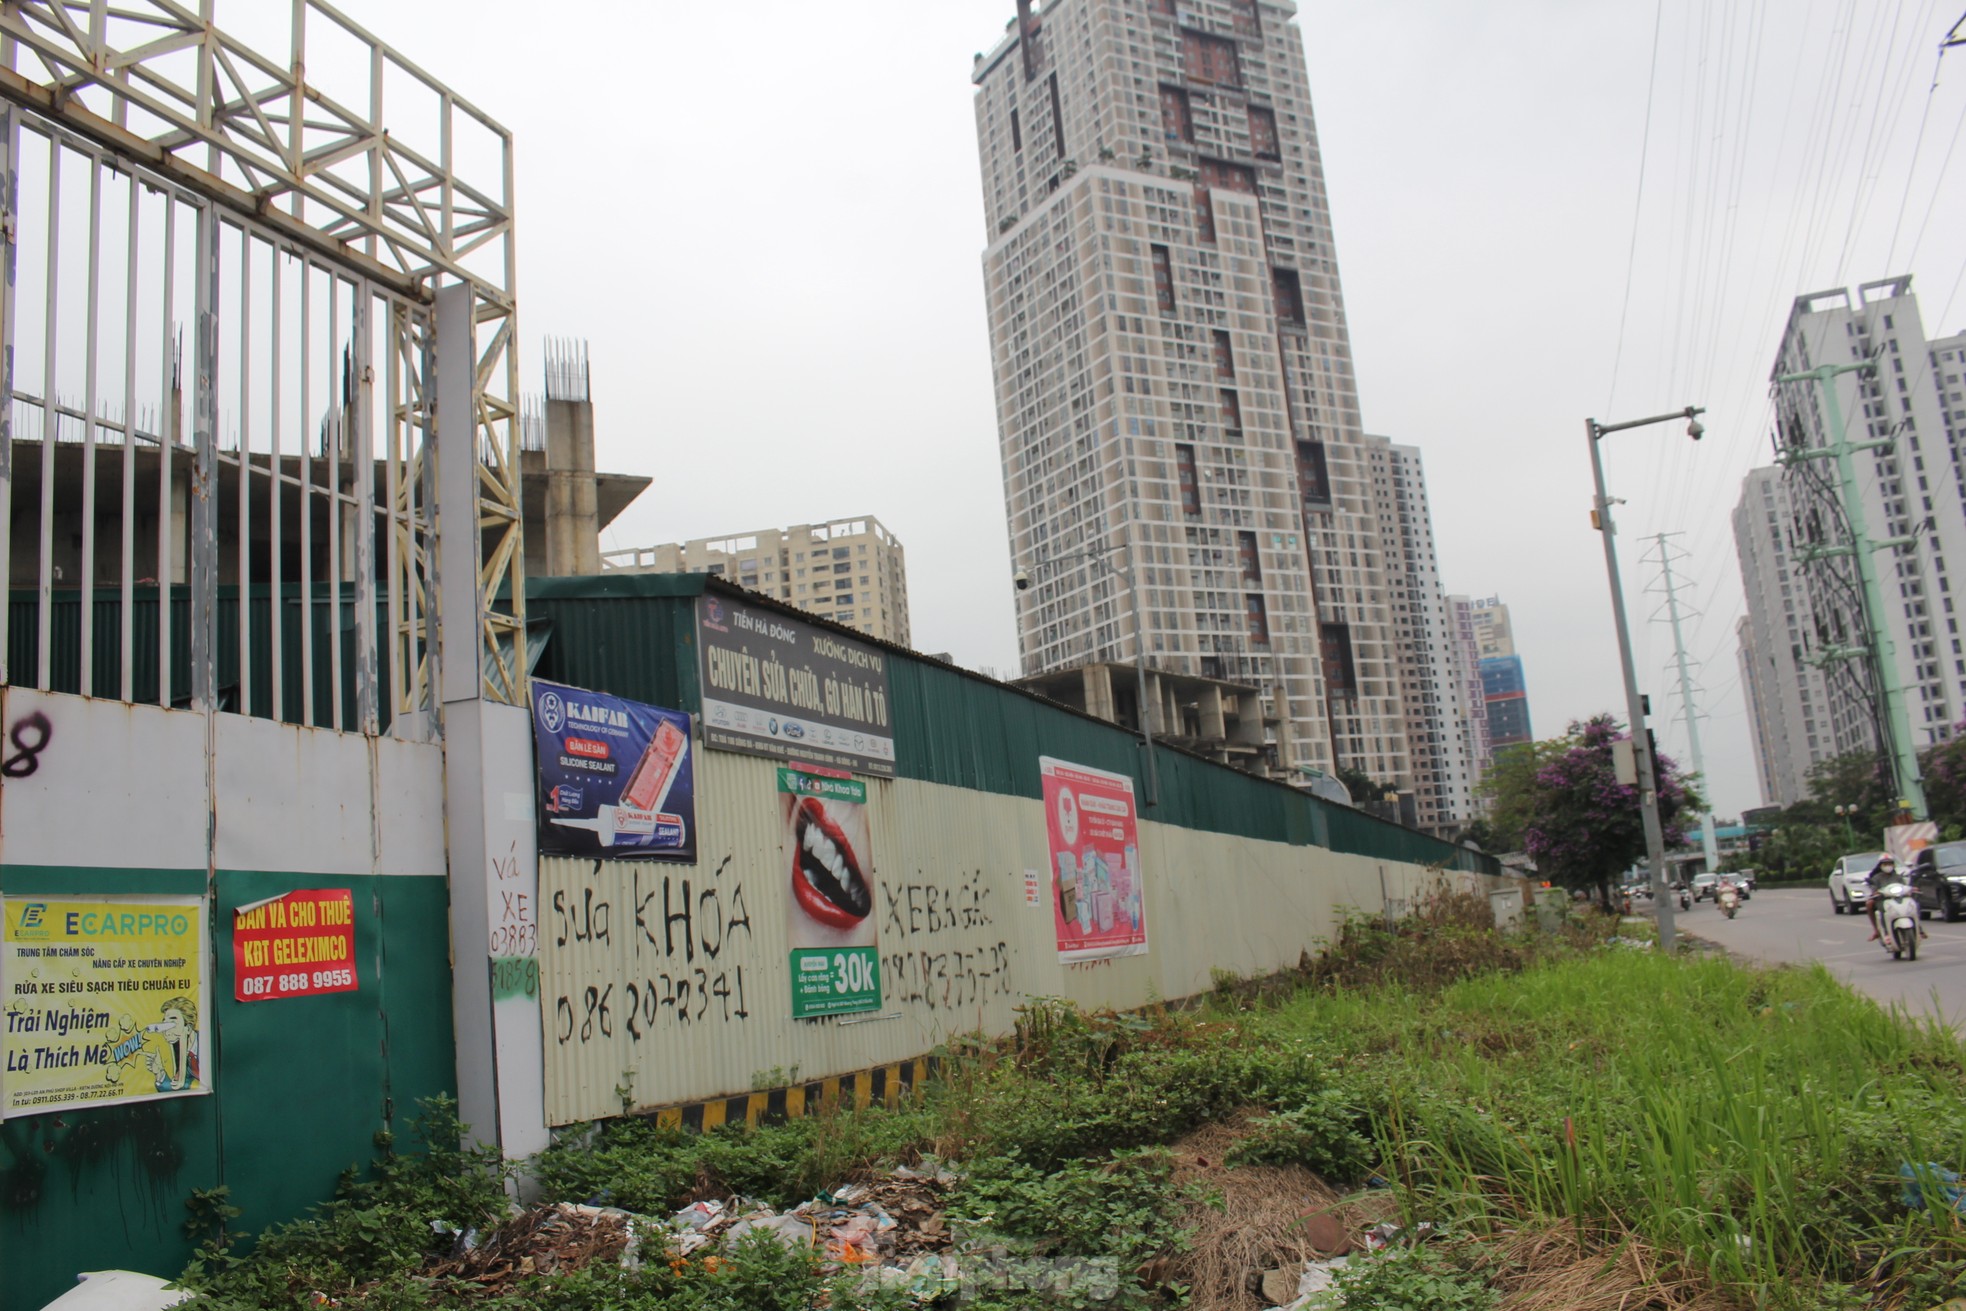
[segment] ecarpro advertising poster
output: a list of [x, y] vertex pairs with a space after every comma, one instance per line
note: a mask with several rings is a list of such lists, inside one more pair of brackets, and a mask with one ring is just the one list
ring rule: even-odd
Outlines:
[[542, 854], [614, 858], [666, 858], [694, 861], [696, 844], [691, 727], [688, 714], [536, 679], [530, 681], [538, 776], [539, 847]]
[[1067, 962], [1103, 959], [1147, 953], [1147, 943], [1135, 800], [1131, 778], [1047, 757], [1039, 758], [1052, 870], [1052, 908], [1060, 958]]
[[209, 1000], [205, 903], [198, 897], [101, 896], [80, 898], [8, 897], [4, 903], [4, 954], [0, 954], [0, 987], [4, 987], [4, 1096], [0, 1113], [15, 1116], [207, 1093], [211, 1082], [202, 1058], [209, 1045]]

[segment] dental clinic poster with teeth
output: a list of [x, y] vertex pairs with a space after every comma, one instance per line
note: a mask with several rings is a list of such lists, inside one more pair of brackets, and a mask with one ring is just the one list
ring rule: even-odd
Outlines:
[[531, 691], [538, 780], [538, 841], [541, 854], [582, 857], [696, 860], [696, 841], [691, 724], [687, 713], [534, 679]]
[[1052, 870], [1052, 908], [1060, 958], [1067, 963], [1143, 954], [1148, 952], [1135, 799], [1131, 778], [1047, 757], [1039, 758]]
[[879, 1010], [882, 999], [866, 784], [841, 771], [803, 764], [777, 769], [778, 789], [789, 888], [788, 928], [791, 999], [794, 1019]]
[[205, 902], [199, 897], [99, 896], [82, 898], [8, 897], [4, 903], [4, 952], [0, 954], [0, 989], [4, 989], [4, 1079], [0, 1113], [10, 1117], [210, 1093], [210, 1078], [203, 1054], [209, 1049], [210, 996]]

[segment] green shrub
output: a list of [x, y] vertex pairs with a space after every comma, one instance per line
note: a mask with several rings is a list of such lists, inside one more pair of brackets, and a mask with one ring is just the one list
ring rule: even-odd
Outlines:
[[1353, 1257], [1334, 1279], [1337, 1296], [1329, 1305], [1349, 1311], [1491, 1311], [1497, 1299], [1480, 1278], [1456, 1267], [1450, 1260], [1426, 1248], [1388, 1248], [1377, 1254]]
[[1294, 1165], [1307, 1169], [1327, 1183], [1342, 1187], [1362, 1181], [1371, 1171], [1376, 1160], [1376, 1147], [1368, 1133], [1371, 1127], [1369, 1116], [1345, 1089], [1333, 1087], [1311, 1095], [1299, 1106], [1267, 1116], [1229, 1153], [1228, 1165], [1253, 1164]]

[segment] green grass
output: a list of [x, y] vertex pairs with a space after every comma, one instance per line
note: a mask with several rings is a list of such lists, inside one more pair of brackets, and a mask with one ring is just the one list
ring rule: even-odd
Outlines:
[[[1394, 931], [1370, 921], [1350, 926], [1327, 957], [1296, 980], [1222, 984], [1201, 1008], [1154, 1017], [1083, 1014], [1058, 1001], [1034, 1000], [1012, 1042], [963, 1044], [924, 1104], [695, 1136], [624, 1120], [566, 1137], [535, 1166], [549, 1200], [599, 1200], [659, 1216], [706, 1187], [791, 1204], [860, 1171], [937, 1154], [965, 1171], [948, 1209], [989, 1245], [1101, 1261], [1119, 1278], [1110, 1307], [1176, 1306], [1180, 1295], [1140, 1273], [1183, 1248], [1182, 1199], [1170, 1187], [1164, 1146], [1202, 1125], [1253, 1109], [1267, 1113], [1229, 1162], [1302, 1163], [1342, 1186], [1382, 1175], [1411, 1220], [1430, 1219], [1461, 1239], [1416, 1262], [1362, 1272], [1355, 1306], [1422, 1304], [1457, 1289], [1480, 1306], [1484, 1240], [1559, 1225], [1598, 1251], [1641, 1240], [1674, 1276], [1694, 1279], [1742, 1307], [1820, 1311], [1863, 1305], [1920, 1310], [1966, 1291], [1966, 1239], [1952, 1210], [1904, 1204], [1901, 1162], [1966, 1166], [1966, 1054], [1952, 1031], [1912, 1023], [1852, 994], [1821, 970], [1761, 971], [1722, 960], [1597, 946], [1589, 929], [1505, 941], [1479, 928], [1471, 904]], [[205, 1276], [212, 1290], [265, 1298], [330, 1290], [350, 1309], [436, 1306], [459, 1294], [417, 1283], [419, 1227], [460, 1198], [455, 1153], [428, 1171], [390, 1163], [380, 1188], [359, 1186], [319, 1220], [262, 1238], [259, 1257], [218, 1259]], [[809, 1305], [825, 1285], [805, 1258], [754, 1250], [715, 1266], [526, 1280], [513, 1300], [554, 1311], [603, 1306], [668, 1311], [743, 1305]], [[1054, 1295], [999, 1293], [989, 1307], [1058, 1306]], [[364, 1205], [387, 1211], [369, 1226]]]
[[1355, 1082], [1379, 1092], [1372, 1116], [1382, 1158], [1414, 1213], [1478, 1232], [1524, 1222], [1570, 1221], [1610, 1243], [1630, 1232], [1748, 1298], [1801, 1305], [1811, 1285], [1881, 1278], [1888, 1286], [1943, 1277], [1945, 1293], [1962, 1292], [1947, 1263], [1966, 1255], [1953, 1222], [1908, 1210], [1901, 1201], [1900, 1163], [1966, 1161], [1966, 1084], [1960, 1042], [1950, 1030], [1917, 1026], [1852, 994], [1819, 969], [1760, 973], [1717, 959], [1668, 959], [1649, 952], [1607, 951], [1504, 976], [1469, 978], [1427, 998], [1391, 987], [1366, 995], [1304, 996], [1249, 1022], [1261, 1042], [1330, 1044]]

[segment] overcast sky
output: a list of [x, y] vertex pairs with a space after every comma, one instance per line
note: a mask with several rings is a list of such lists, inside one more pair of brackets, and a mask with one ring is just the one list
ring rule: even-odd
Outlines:
[[[1667, 750], [1685, 756], [1668, 632], [1652, 622], [1645, 535], [1680, 531], [1703, 689], [1708, 775], [1722, 814], [1759, 803], [1734, 651], [1740, 588], [1728, 517], [1744, 471], [1768, 459], [1767, 375], [1795, 295], [1911, 272], [1930, 335], [1966, 328], [1966, 162], [1952, 158], [1966, 102], [1966, 48], [1936, 58], [1959, 0], [1308, 0], [1300, 10], [1367, 430], [1422, 446], [1447, 587], [1511, 605], [1539, 736], [1622, 700], [1600, 544], [1588, 525], [1590, 482], [1582, 425], [1704, 404], [1708, 436], [1696, 446], [1674, 425], [1623, 433], [1606, 441], [1641, 672]], [[544, 335], [590, 341], [602, 467], [652, 475], [656, 483], [606, 536], [609, 549], [865, 513], [880, 517], [907, 547], [915, 645], [1009, 673], [1017, 663], [979, 258], [985, 242], [972, 117], [971, 56], [999, 40], [1013, 0], [754, 0], [748, 5], [592, 0], [562, 18], [517, 0], [341, 0], [344, 10], [513, 129], [517, 138], [521, 325], [533, 375]]]

